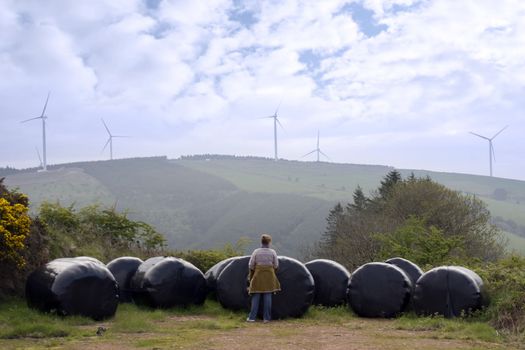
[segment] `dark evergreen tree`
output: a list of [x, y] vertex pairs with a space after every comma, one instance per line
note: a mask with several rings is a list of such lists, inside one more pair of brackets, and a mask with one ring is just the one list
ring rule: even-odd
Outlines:
[[366, 207], [369, 200], [364, 194], [362, 188], [358, 185], [353, 194], [353, 204], [350, 205], [350, 207], [356, 210], [364, 210]]
[[381, 180], [380, 186], [378, 189], [380, 198], [383, 199], [387, 199], [391, 191], [395, 184], [401, 181], [401, 175], [398, 171], [394, 169], [387, 174], [382, 181]]
[[330, 210], [329, 214], [326, 220], [327, 222], [327, 226], [325, 231], [322, 236], [321, 244], [325, 246], [333, 246], [336, 242], [336, 236], [338, 232], [338, 228], [344, 213], [343, 207], [341, 203], [337, 203], [334, 208]]

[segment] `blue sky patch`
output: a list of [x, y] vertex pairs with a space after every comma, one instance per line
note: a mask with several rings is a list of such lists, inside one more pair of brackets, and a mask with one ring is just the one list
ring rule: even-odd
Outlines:
[[299, 61], [307, 66], [307, 69], [311, 71], [318, 69], [320, 65], [320, 59], [319, 55], [315, 54], [314, 50], [308, 49], [309, 50], [304, 50], [300, 52]]
[[258, 20], [254, 12], [246, 8], [241, 1], [235, 0], [233, 9], [229, 13], [229, 19], [233, 21], [241, 23], [244, 27], [250, 28], [253, 24], [257, 23]]
[[374, 12], [371, 10], [365, 8], [362, 4], [358, 3], [352, 3], [344, 6], [342, 10], [343, 12], [347, 12], [351, 14], [354, 21], [358, 24], [360, 31], [364, 33], [367, 37], [372, 37], [376, 36], [387, 29], [388, 25], [377, 23], [374, 17]]
[[161, 1], [162, 0], [145, 0], [146, 6], [150, 9], [157, 9]]
[[423, 3], [423, 1], [419, 1], [409, 5], [395, 4], [392, 6], [391, 11], [394, 14], [396, 14], [400, 12], [410, 12], [419, 8], [420, 8]]

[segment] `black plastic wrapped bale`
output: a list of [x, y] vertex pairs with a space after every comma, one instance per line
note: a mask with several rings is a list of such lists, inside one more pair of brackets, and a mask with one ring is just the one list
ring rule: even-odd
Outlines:
[[394, 257], [385, 261], [386, 263], [394, 265], [398, 267], [405, 272], [410, 279], [413, 287], [414, 288], [418, 279], [423, 275], [422, 269], [414, 263], [406, 259], [398, 257]]
[[[74, 257], [74, 259], [79, 261], [81, 260], [88, 261], [101, 265], [105, 266], [105, 264], [101, 261], [95, 258], [87, 256], [77, 256], [79, 257]], [[66, 259], [71, 259], [69, 258], [63, 258]]]
[[228, 265], [223, 268], [216, 281], [216, 287], [217, 299], [221, 305], [225, 308], [233, 310], [249, 310], [250, 306], [250, 299], [247, 292], [249, 267], [248, 266], [250, 256], [243, 256], [232, 260]]
[[374, 262], [365, 264], [354, 271], [351, 275], [348, 288], [348, 296], [349, 304], [356, 314], [362, 317], [375, 317], [392, 318], [403, 312], [409, 303], [412, 289], [410, 279], [405, 272], [396, 266], [386, 263]]
[[207, 291], [211, 296], [212, 298], [216, 299], [216, 295], [217, 281], [218, 277], [225, 267], [229, 265], [233, 261], [239, 257], [233, 257], [221, 261], [216, 264], [209, 269], [204, 275], [206, 280], [207, 287]]
[[[281, 285], [281, 291], [273, 295], [272, 300], [272, 319], [278, 319], [289, 317], [300, 317], [307, 311], [313, 300], [314, 294], [314, 280], [307, 268], [303, 264], [296, 260], [291, 258], [279, 256], [279, 268], [276, 273]], [[250, 256], [245, 256], [233, 260], [230, 264], [223, 269], [217, 280], [217, 296], [221, 305], [227, 309], [248, 311], [250, 308], [250, 298], [247, 292], [249, 267], [248, 266]], [[262, 302], [260, 306], [260, 311], [262, 311]], [[263, 312], [259, 312], [261, 316]]]
[[[308, 309], [313, 302], [315, 290], [315, 283], [312, 275], [302, 263], [295, 259], [283, 256], [279, 256], [279, 268], [277, 271], [277, 277], [281, 286], [281, 291], [272, 296], [272, 319], [280, 319], [290, 317], [301, 317]], [[260, 306], [260, 315], [262, 315], [262, 302]]]
[[335, 261], [323, 259], [316, 259], [305, 264], [306, 267], [313, 276], [315, 283], [315, 292], [313, 302], [313, 304], [331, 307], [346, 304], [347, 291], [350, 275], [347, 269], [343, 266]]
[[484, 294], [483, 280], [476, 273], [463, 267], [455, 266], [445, 266], [435, 268], [422, 275], [416, 284], [414, 295], [414, 308], [417, 314], [422, 315], [433, 315], [438, 314], [450, 318], [468, 314], [483, 307], [488, 300]]
[[155, 257], [147, 260], [142, 263], [137, 270], [131, 281], [131, 287], [133, 291], [133, 297], [134, 301], [154, 307], [167, 308], [180, 305], [181, 306], [192, 304], [203, 304], [206, 297], [206, 281], [202, 272], [196, 267], [190, 263], [182, 259], [171, 257]]
[[131, 284], [131, 280], [138, 268], [143, 262], [141, 259], [134, 257], [121, 257], [113, 260], [107, 264], [107, 268], [111, 271], [117, 282], [119, 287], [119, 302], [125, 302], [129, 303], [133, 302]]
[[65, 258], [53, 260], [29, 275], [26, 284], [26, 298], [29, 306], [45, 312], [55, 312], [61, 315], [80, 315], [99, 320], [113, 316], [116, 311], [118, 303], [118, 286], [114, 277], [104, 264], [93, 258], [81, 257], [79, 258]]

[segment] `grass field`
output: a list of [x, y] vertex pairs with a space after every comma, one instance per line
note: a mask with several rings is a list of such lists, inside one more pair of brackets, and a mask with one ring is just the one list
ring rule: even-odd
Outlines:
[[518, 254], [525, 255], [525, 238], [506, 232], [503, 232], [503, 234], [508, 240], [508, 251], [513, 252]]
[[224, 178], [243, 190], [253, 192], [276, 193], [292, 193], [310, 196], [331, 201], [351, 201], [353, 191], [358, 184], [367, 192], [377, 187], [381, 179], [391, 168], [380, 166], [370, 166], [320, 163], [289, 161], [275, 162], [271, 160], [249, 159], [238, 160], [234, 159], [213, 159], [208, 161], [204, 160], [176, 160], [175, 163]]
[[[245, 323], [246, 313], [223, 310], [218, 303], [209, 300], [202, 306], [179, 309], [159, 310], [146, 309], [131, 305], [121, 305], [114, 319], [98, 322], [80, 317], [65, 318], [44, 314], [28, 309], [22, 300], [14, 299], [0, 304], [0, 349], [7, 349], [176, 349], [240, 349], [255, 348], [284, 349], [487, 349], [518, 349], [520, 345], [518, 341], [500, 334], [485, 322], [475, 319], [464, 319], [448, 320], [441, 318], [418, 318], [410, 314], [391, 320], [358, 318], [345, 307], [333, 308], [312, 307], [303, 318], [252, 324]], [[106, 330], [100, 335], [96, 334], [100, 326]]]
[[521, 225], [525, 225], [525, 202], [519, 204], [515, 203], [511, 203], [503, 201], [499, 201], [489, 198], [481, 198], [487, 205], [493, 216], [500, 216], [512, 220]]
[[34, 212], [43, 201], [58, 202], [68, 205], [74, 202], [77, 207], [81, 207], [97, 203], [105, 205], [111, 205], [115, 203], [115, 197], [108, 188], [95, 178], [85, 173], [82, 169], [76, 168], [67, 168], [69, 169], [52, 170], [46, 173], [23, 173], [8, 177], [6, 183], [10, 187], [21, 188], [23, 192], [30, 194], [30, 202], [31, 210]]

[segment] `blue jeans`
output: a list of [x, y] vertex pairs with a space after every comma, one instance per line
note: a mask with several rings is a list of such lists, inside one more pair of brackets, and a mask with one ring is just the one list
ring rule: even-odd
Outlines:
[[263, 296], [263, 318], [266, 322], [271, 320], [272, 293], [255, 293], [251, 295], [251, 310], [249, 316], [249, 320], [255, 320], [258, 312], [261, 295]]

